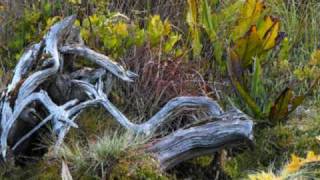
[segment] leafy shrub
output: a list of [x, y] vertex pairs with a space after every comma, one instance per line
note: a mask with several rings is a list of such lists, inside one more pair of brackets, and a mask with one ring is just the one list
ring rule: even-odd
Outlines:
[[[265, 71], [273, 65], [271, 58], [277, 57], [281, 60], [285, 59], [288, 54], [288, 40], [286, 39], [282, 46], [280, 44], [285, 37], [284, 33], [280, 32], [280, 20], [267, 14], [270, 12], [262, 0], [248, 0], [243, 3], [237, 3], [228, 5], [217, 11], [218, 2], [211, 4], [206, 0], [189, 0], [189, 9], [188, 20], [192, 37], [192, 41], [194, 52], [197, 56], [201, 52], [200, 31], [200, 26], [207, 33], [212, 43], [214, 54], [214, 61], [219, 67], [221, 73], [223, 74], [225, 68], [227, 68], [229, 77], [234, 88], [240, 97], [246, 111], [258, 119], [269, 119], [272, 124], [278, 123], [283, 120], [302, 103], [305, 97], [310, 91], [300, 96], [294, 96], [293, 90], [289, 87], [283, 88], [281, 94], [276, 96], [276, 92], [269, 92], [265, 89], [273, 89], [265, 86], [264, 79], [269, 79], [271, 73]], [[224, 34], [220, 33], [223, 21], [221, 17], [225, 17], [231, 25], [223, 30], [229, 33], [223, 37], [227, 43], [222, 42], [217, 34]], [[296, 70], [297, 74], [303, 72]], [[286, 66], [284, 61], [281, 66]], [[230, 16], [237, 17], [236, 19], [231, 18]], [[276, 51], [276, 47], [281, 50]], [[215, 10], [212, 12], [211, 7]], [[309, 88], [312, 89], [314, 85]]]

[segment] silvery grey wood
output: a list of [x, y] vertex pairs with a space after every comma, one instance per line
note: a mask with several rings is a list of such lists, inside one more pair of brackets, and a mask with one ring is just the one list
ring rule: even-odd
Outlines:
[[137, 76], [136, 74], [130, 71], [126, 71], [122, 66], [117, 63], [113, 61], [108, 57], [102, 54], [98, 53], [91, 49], [85, 46], [81, 45], [70, 45], [62, 47], [61, 46], [60, 50], [62, 53], [73, 54], [84, 57], [102, 67], [114, 74], [116, 76], [125, 81], [132, 82]]
[[[236, 146], [240, 144], [252, 141], [253, 137], [253, 122], [249, 119], [245, 120], [233, 119], [228, 120], [219, 120], [214, 122], [210, 122], [197, 126], [191, 127], [187, 129], [181, 129], [157, 141], [148, 150], [154, 154], [155, 158], [159, 160], [161, 169], [165, 170], [169, 169], [182, 162], [198, 156], [209, 155], [222, 149], [228, 147]], [[231, 114], [235, 112], [228, 112], [226, 113]]]

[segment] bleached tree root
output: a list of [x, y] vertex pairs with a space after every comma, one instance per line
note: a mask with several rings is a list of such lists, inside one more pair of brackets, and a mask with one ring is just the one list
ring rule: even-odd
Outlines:
[[[70, 128], [77, 128], [76, 119], [87, 107], [100, 106], [113, 116], [116, 121], [129, 131], [150, 136], [161, 126], [165, 124], [173, 116], [177, 115], [183, 110], [200, 109], [217, 122], [211, 121], [204, 125], [178, 131], [156, 143], [150, 151], [156, 154], [165, 170], [180, 162], [194, 156], [216, 151], [216, 150], [242, 141], [252, 139], [252, 121], [240, 111], [223, 112], [218, 103], [207, 97], [178, 97], [171, 100], [157, 113], [149, 120], [141, 124], [136, 124], [132, 122], [108, 100], [108, 95], [112, 86], [112, 79], [116, 77], [128, 82], [133, 82], [137, 75], [104, 55], [94, 51], [84, 45], [77, 28], [73, 26], [76, 16], [70, 16], [52, 26], [42, 41], [32, 46], [21, 57], [15, 69], [12, 81], [2, 93], [0, 101], [0, 111], [1, 127], [0, 146], [2, 158], [6, 159], [8, 150], [13, 151], [15, 156], [30, 149], [22, 147], [40, 129], [46, 124], [50, 123], [54, 134], [57, 138], [55, 148], [59, 148]], [[96, 64], [99, 68], [85, 67], [76, 70], [73, 64], [79, 56]], [[22, 123], [32, 127], [26, 133], [21, 134], [23, 128]]]

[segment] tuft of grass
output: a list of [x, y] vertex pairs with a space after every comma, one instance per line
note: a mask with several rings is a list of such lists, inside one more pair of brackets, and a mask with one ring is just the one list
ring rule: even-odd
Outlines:
[[100, 163], [107, 162], [108, 158], [112, 157], [116, 158], [126, 149], [135, 147], [140, 144], [144, 142], [144, 141], [140, 136], [134, 135], [130, 133], [119, 134], [119, 132], [115, 132], [115, 133], [111, 135], [107, 134], [100, 138], [94, 143], [90, 143], [89, 146], [88, 151], [89, 155], [95, 162]]
[[94, 140], [89, 140], [86, 144], [74, 143], [67, 145], [63, 145], [59, 150], [57, 154], [50, 155], [57, 160], [61, 159], [65, 160], [72, 169], [72, 173], [77, 175], [74, 177], [78, 177], [78, 173], [81, 173], [81, 175], [85, 175], [96, 176], [102, 177], [105, 171], [110, 171], [115, 164], [124, 156], [126, 155], [126, 151], [133, 149], [144, 143], [148, 139], [141, 136], [135, 135], [129, 132], [123, 133], [117, 131], [112, 134], [107, 133], [101, 137], [98, 137]]

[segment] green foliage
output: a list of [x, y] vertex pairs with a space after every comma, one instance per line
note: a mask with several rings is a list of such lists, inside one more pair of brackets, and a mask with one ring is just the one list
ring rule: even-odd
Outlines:
[[18, 59], [24, 48], [26, 46], [31, 42], [35, 40], [36, 40], [36, 38], [35, 34], [39, 33], [39, 31], [37, 28], [38, 23], [40, 20], [41, 15], [39, 12], [33, 11], [27, 11], [27, 10], [23, 13], [25, 14], [22, 18], [21, 20], [14, 24], [12, 24], [12, 31], [16, 31], [13, 37], [12, 36], [8, 42], [7, 41], [6, 47], [10, 49], [12, 55], [9, 56], [15, 61], [8, 62], [9, 64], [8, 65], [9, 67], [13, 67], [15, 63]]
[[158, 163], [151, 157], [147, 155], [139, 154], [133, 152], [129, 152], [121, 158], [117, 164], [113, 167], [109, 177], [111, 179], [148, 179], [161, 180], [165, 180], [170, 179], [169, 176], [159, 170]]
[[253, 171], [267, 171], [271, 169], [277, 172], [288, 160], [291, 154], [296, 153], [294, 154], [302, 155], [309, 151], [314, 151], [319, 154], [319, 142], [316, 138], [316, 135], [320, 133], [319, 129], [317, 127], [319, 124], [319, 117], [312, 117], [308, 116], [304, 120], [298, 119], [292, 119], [290, 123], [286, 125], [278, 125], [273, 128], [256, 129], [255, 134], [255, 148], [251, 150], [248, 150], [241, 154], [239, 154], [226, 162], [223, 169], [230, 175], [232, 179], [238, 179], [245, 178]]
[[233, 24], [238, 11], [237, 10], [242, 5], [241, 0], [234, 3], [230, 3], [226, 6], [220, 8], [218, 1], [198, 0], [189, 0], [188, 3], [187, 23], [188, 23], [191, 36], [191, 42], [194, 56], [201, 56], [202, 46], [201, 40], [202, 32], [205, 32], [209, 38], [212, 46], [214, 55], [213, 59], [217, 64], [219, 71], [223, 74], [226, 70], [226, 62], [223, 58], [224, 49], [229, 39], [229, 35], [231, 28], [230, 24]]
[[[56, 15], [56, 13], [61, 7], [61, 2], [52, 3], [47, 1], [43, 1], [38, 3], [31, 3], [27, 5], [21, 6], [25, 8], [17, 9], [11, 9], [12, 7], [8, 6], [4, 6], [0, 10], [1, 35], [0, 39], [1, 43], [0, 48], [0, 53], [2, 58], [3, 66], [9, 69], [13, 69], [17, 61], [26, 47], [30, 46], [30, 44], [36, 42], [40, 41], [45, 32], [47, 31], [49, 26], [59, 19], [58, 17], [63, 16], [63, 14]], [[19, 5], [22, 2], [14, 2]], [[17, 14], [21, 14], [18, 17]]]
[[200, 40], [200, 34], [198, 26], [198, 17], [197, 8], [198, 10], [197, 0], [188, 0], [188, 4], [189, 6], [186, 20], [189, 26], [191, 36], [192, 46], [194, 56], [199, 56], [201, 52], [202, 46]]
[[92, 47], [99, 47], [100, 50], [105, 52], [111, 56], [117, 58], [124, 55], [127, 51], [129, 49], [135, 46], [140, 47], [149, 42], [152, 47], [159, 47], [163, 46], [163, 52], [168, 54], [173, 52], [175, 45], [177, 44], [181, 37], [179, 34], [172, 31], [170, 22], [168, 20], [162, 21], [159, 15], [151, 16], [147, 22], [147, 27], [146, 29], [139, 27], [138, 23], [132, 22], [126, 17], [124, 15], [117, 13], [111, 13], [108, 15], [103, 15], [95, 14], [88, 17], [84, 19], [82, 23], [78, 22], [77, 24], [81, 26], [81, 34], [84, 40]]
[[[194, 0], [189, 2], [187, 18], [189, 26], [194, 54], [199, 56], [202, 48], [200, 42], [202, 29], [208, 36], [213, 47], [214, 60], [218, 67], [220, 74], [224, 74], [225, 69], [228, 68], [228, 74], [235, 89], [240, 96], [246, 111], [258, 119], [270, 119], [273, 124], [283, 120], [302, 103], [306, 94], [310, 92], [310, 89], [303, 95], [295, 97], [293, 91], [286, 88], [277, 96], [277, 92], [268, 92], [264, 79], [269, 79], [270, 73], [266, 71], [273, 63], [270, 58], [277, 56], [280, 64], [282, 68], [289, 69], [288, 60], [290, 48], [289, 42], [280, 31], [280, 19], [268, 15], [271, 10], [265, 6], [265, 2], [261, 0], [248, 0], [244, 2], [237, 1], [236, 3], [230, 3], [222, 7], [217, 1], [210, 2], [207, 0]], [[312, 74], [317, 69], [312, 66], [312, 70], [309, 68], [297, 69], [294, 73], [302, 78], [306, 74]], [[280, 47], [280, 51], [274, 51], [275, 47]], [[280, 43], [284, 39], [283, 45]], [[223, 55], [227, 53], [227, 58]]]

